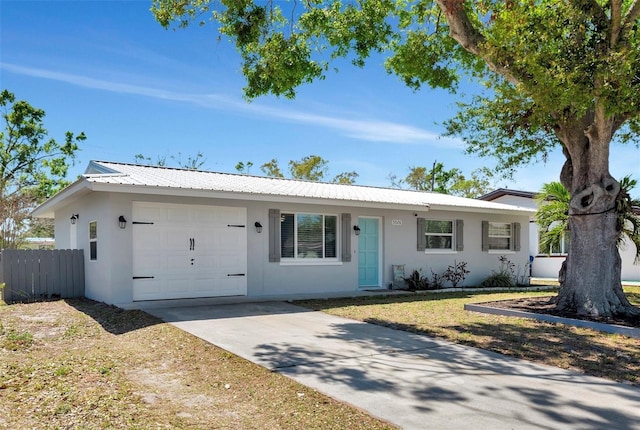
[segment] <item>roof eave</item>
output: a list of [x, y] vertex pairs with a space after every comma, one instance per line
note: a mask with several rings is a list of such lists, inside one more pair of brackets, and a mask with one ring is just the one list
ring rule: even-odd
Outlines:
[[166, 187], [124, 184], [109, 184], [93, 183], [91, 187], [92, 191], [115, 192], [137, 194], [159, 195], [181, 197], [194, 197], [224, 199], [234, 200], [265, 201], [280, 203], [319, 204], [326, 206], [348, 206], [368, 208], [398, 209], [400, 207], [406, 210], [420, 211], [424, 212], [429, 210], [429, 204], [422, 205], [388, 202], [377, 202], [327, 198], [292, 196], [224, 191]]
[[433, 210], [443, 210], [462, 212], [487, 213], [488, 214], [508, 214], [515, 215], [530, 216], [536, 213], [536, 210], [528, 208], [516, 206], [510, 207], [491, 208], [485, 207], [460, 206], [446, 205], [437, 205], [433, 204], [429, 207]]
[[54, 218], [56, 209], [78, 198], [92, 189], [92, 184], [83, 177], [80, 178], [49, 199], [37, 207], [31, 212], [31, 216], [38, 218]]

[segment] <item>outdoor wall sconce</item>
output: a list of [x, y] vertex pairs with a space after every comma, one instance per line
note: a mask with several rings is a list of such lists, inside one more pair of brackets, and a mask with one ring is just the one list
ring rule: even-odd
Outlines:
[[72, 214], [72, 216], [70, 218], [70, 223], [74, 226], [79, 218], [79, 214]]
[[361, 229], [360, 228], [358, 225], [355, 225], [353, 228], [354, 231], [356, 236], [359, 236], [360, 234]]
[[119, 223], [119, 227], [122, 229], [124, 229], [126, 228], [126, 224], [127, 222], [124, 216], [122, 215], [120, 215], [118, 219]]
[[261, 233], [263, 228], [262, 225], [259, 221], [256, 221], [254, 224], [254, 225], [256, 229], [257, 233]]

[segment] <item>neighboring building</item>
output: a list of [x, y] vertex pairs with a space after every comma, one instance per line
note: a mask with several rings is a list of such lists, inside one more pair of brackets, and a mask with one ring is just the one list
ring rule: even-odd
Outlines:
[[27, 237], [23, 246], [24, 249], [55, 249], [55, 238], [49, 238]]
[[120, 163], [91, 161], [82, 177], [36, 209], [33, 216], [55, 218], [56, 248], [79, 248], [85, 251], [86, 297], [124, 307], [135, 307], [139, 301], [206, 297], [245, 296], [249, 298], [298, 297], [305, 295], [335, 295], [366, 289], [387, 289], [393, 281], [392, 265], [405, 265], [406, 274], [417, 268], [441, 273], [456, 262], [465, 261], [470, 272], [464, 285], [477, 284], [499, 267], [498, 255], [507, 255], [511, 262], [524, 265], [529, 259], [528, 222], [534, 211], [523, 207], [439, 194], [393, 189], [323, 183]]
[[[530, 220], [529, 234], [530, 254], [533, 258], [532, 269], [532, 277], [547, 278], [557, 279], [560, 268], [567, 255], [569, 245], [568, 240], [563, 242], [556, 248], [548, 250], [543, 250], [539, 249], [539, 230], [535, 220], [535, 213]], [[507, 204], [512, 204], [519, 207], [526, 207], [538, 210], [534, 197], [536, 193], [532, 192], [504, 189], [500, 188], [478, 198], [481, 200]], [[621, 276], [623, 281], [640, 281], [640, 265], [634, 264], [635, 254], [635, 245], [626, 238], [620, 248], [620, 254], [622, 261], [622, 267]]]

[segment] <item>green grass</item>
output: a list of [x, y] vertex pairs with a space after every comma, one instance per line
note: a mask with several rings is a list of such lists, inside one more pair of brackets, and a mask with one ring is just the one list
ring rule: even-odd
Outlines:
[[[450, 293], [424, 293], [413, 295], [389, 296], [375, 296], [345, 299], [302, 301], [296, 304], [340, 316], [434, 337], [493, 351], [515, 357], [567, 369], [571, 369], [614, 380], [640, 384], [640, 340], [619, 335], [602, 333], [597, 331], [561, 324], [548, 323], [530, 319], [483, 314], [463, 310], [465, 304], [554, 294], [549, 292], [515, 292], [501, 293], [471, 292]], [[633, 305], [640, 306], [640, 287], [626, 287], [625, 291]]]

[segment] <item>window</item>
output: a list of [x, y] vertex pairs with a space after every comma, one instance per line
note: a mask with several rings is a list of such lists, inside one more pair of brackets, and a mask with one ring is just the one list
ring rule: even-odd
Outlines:
[[463, 231], [464, 223], [462, 219], [454, 220], [432, 220], [421, 218], [417, 218], [417, 227], [418, 231], [417, 250], [433, 253], [441, 252], [445, 253], [463, 251], [464, 247], [463, 240]]
[[520, 251], [520, 223], [491, 222], [487, 221], [482, 221], [482, 251]]
[[453, 250], [453, 243], [454, 245], [453, 221], [449, 220], [425, 220], [425, 230], [426, 240], [425, 249], [449, 250]]
[[97, 260], [97, 221], [93, 221], [89, 223], [89, 240], [90, 256], [90, 260]]
[[337, 258], [337, 232], [338, 224], [336, 215], [312, 214], [303, 214], [283, 213], [280, 217], [280, 245], [282, 258], [305, 259], [333, 259]]
[[511, 224], [507, 223], [499, 223], [489, 222], [488, 242], [489, 250], [511, 250]]
[[559, 243], [553, 245], [547, 250], [542, 249], [539, 242], [539, 254], [554, 255], [564, 255], [568, 254], [569, 250], [570, 240], [569, 232], [565, 231], [562, 238]]

